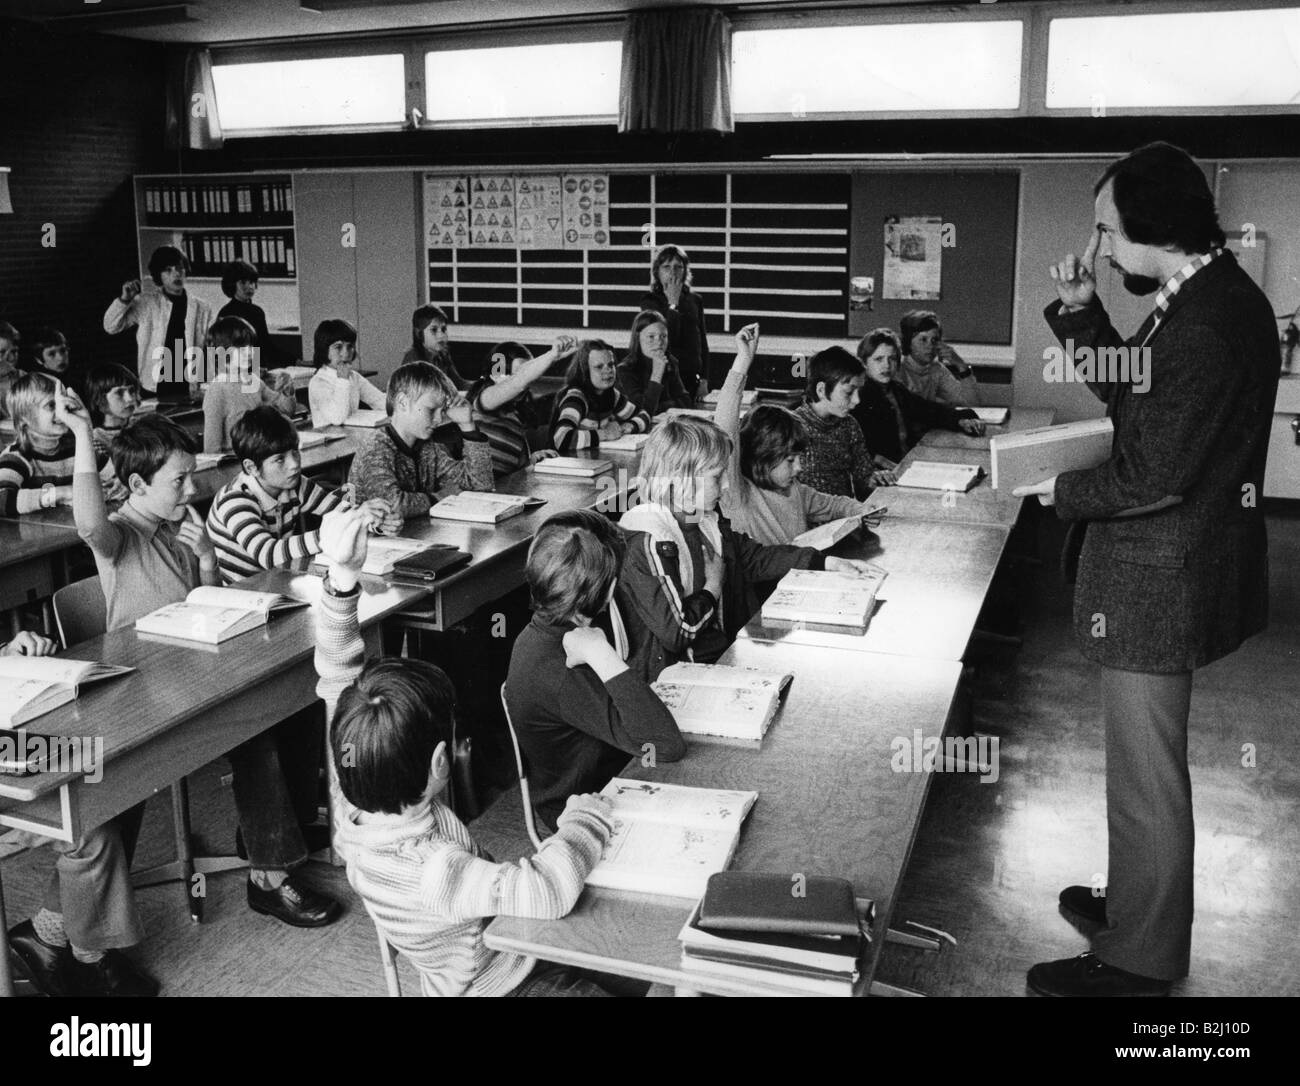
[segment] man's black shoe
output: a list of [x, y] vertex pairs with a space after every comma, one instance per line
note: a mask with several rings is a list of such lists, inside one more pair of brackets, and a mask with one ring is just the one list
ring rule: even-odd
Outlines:
[[1116, 997], [1163, 996], [1168, 994], [1171, 982], [1142, 976], [1108, 965], [1089, 952], [1074, 958], [1036, 964], [1028, 972], [1027, 981], [1029, 988], [1040, 995], [1058, 997]]
[[1084, 920], [1104, 926], [1107, 921], [1105, 893], [1095, 894], [1092, 887], [1075, 885], [1063, 889], [1058, 897], [1061, 908]]
[[71, 953], [67, 945], [60, 947], [51, 945], [40, 939], [31, 920], [26, 920], [12, 928], [8, 934], [11, 956], [21, 963], [23, 970], [36, 989], [44, 995], [54, 997], [61, 997], [69, 994], [69, 968], [72, 963]]
[[250, 909], [261, 914], [273, 916], [287, 924], [298, 927], [322, 927], [334, 922], [342, 913], [342, 907], [339, 902], [296, 882], [294, 876], [290, 875], [277, 890], [261, 890], [250, 880], [247, 885], [247, 898]]
[[159, 983], [143, 972], [124, 954], [117, 950], [108, 950], [98, 962], [88, 963], [73, 961], [72, 966], [73, 995], [148, 998], [157, 996], [160, 989]]

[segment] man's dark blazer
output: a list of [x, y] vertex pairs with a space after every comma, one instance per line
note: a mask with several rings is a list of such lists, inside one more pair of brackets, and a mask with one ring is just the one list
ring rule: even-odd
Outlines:
[[1151, 316], [1128, 342], [1114, 330], [1100, 302], [1067, 314], [1054, 301], [1044, 313], [1058, 340], [1073, 339], [1075, 347], [1150, 347], [1149, 390], [1139, 393], [1131, 383], [1090, 384], [1116, 425], [1111, 459], [1097, 468], [1060, 474], [1056, 484], [1056, 507], [1060, 518], [1087, 523], [1079, 560], [1074, 606], [1074, 629], [1085, 656], [1107, 667], [1165, 673], [1196, 669], [1231, 652], [1266, 625], [1268, 597], [1267, 541], [1261, 501], [1269, 434], [1279, 378], [1279, 354], [1271, 305], [1229, 252], [1224, 252], [1185, 282], [1149, 339]]
[[861, 426], [868, 449], [872, 455], [882, 455], [897, 463], [930, 429], [958, 430], [959, 419], [979, 417], [975, 411], [925, 399], [897, 381], [891, 381], [890, 386], [903, 417], [908, 436], [906, 449], [900, 442], [895, 415], [887, 400], [884, 387], [875, 381], [867, 380], [862, 389], [858, 406], [851, 413]]

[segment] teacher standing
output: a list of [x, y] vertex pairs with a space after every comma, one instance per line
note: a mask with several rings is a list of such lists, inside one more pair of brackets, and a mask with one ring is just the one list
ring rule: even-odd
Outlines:
[[[1079, 541], [1073, 624], [1083, 655], [1098, 665], [1105, 729], [1109, 864], [1107, 889], [1071, 886], [1060, 894], [1061, 907], [1098, 925], [1090, 954], [1036, 965], [1028, 973], [1029, 988], [1046, 995], [1160, 995], [1189, 972], [1193, 908], [1194, 829], [1187, 745], [1193, 671], [1227, 655], [1267, 624], [1268, 592], [1266, 527], [1259, 505], [1280, 367], [1270, 302], [1229, 253], [1204, 173], [1184, 151], [1155, 142], [1110, 165], [1095, 186], [1095, 229], [1081, 259], [1071, 253], [1049, 270], [1059, 297], [1044, 312], [1057, 339], [1129, 363], [1126, 371], [1089, 385], [1114, 423], [1113, 449], [1106, 463], [1015, 490], [1016, 495], [1035, 494], [1071, 524], [1070, 540]], [[1154, 309], [1128, 341], [1116, 332], [1096, 295], [1093, 263], [1099, 254], [1109, 260], [1135, 295], [1156, 293]]]
[[652, 263], [650, 282], [651, 289], [641, 296], [640, 310], [658, 311], [664, 316], [669, 335], [669, 350], [676, 360], [684, 387], [694, 396], [703, 396], [707, 391], [709, 353], [703, 303], [691, 287], [692, 279], [689, 258], [684, 250], [669, 243], [658, 250]]

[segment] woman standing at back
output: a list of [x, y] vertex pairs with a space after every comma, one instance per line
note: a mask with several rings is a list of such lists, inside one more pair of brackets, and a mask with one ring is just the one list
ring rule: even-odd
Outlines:
[[689, 258], [683, 249], [669, 243], [658, 250], [652, 264], [649, 290], [640, 299], [640, 310], [657, 311], [663, 315], [669, 332], [669, 349], [678, 365], [682, 382], [692, 397], [702, 396], [707, 390], [709, 353], [703, 305], [699, 295], [692, 290], [692, 277]]

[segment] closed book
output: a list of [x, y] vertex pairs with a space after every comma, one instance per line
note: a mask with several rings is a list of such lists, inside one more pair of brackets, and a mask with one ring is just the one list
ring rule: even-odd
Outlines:
[[361, 409], [351, 413], [343, 422], [344, 426], [363, 428], [377, 428], [386, 424], [388, 420], [387, 412], [376, 410]]
[[649, 438], [649, 434], [639, 433], [629, 433], [615, 439], [601, 440], [600, 447], [602, 451], [634, 452], [640, 450]]
[[533, 504], [542, 504], [540, 500], [532, 499], [525, 496], [500, 494], [490, 492], [464, 491], [438, 501], [429, 510], [430, 518], [494, 524], [522, 513]]
[[705, 930], [784, 933], [814, 936], [859, 936], [861, 927], [852, 883], [845, 879], [825, 876], [807, 875], [794, 879], [787, 873], [734, 872], [725, 871], [710, 877], [699, 911], [699, 926]]
[[730, 666], [679, 662], [663, 670], [651, 687], [672, 714], [681, 733], [694, 736], [761, 741], [778, 711], [782, 694], [792, 679], [792, 674]]
[[897, 486], [902, 487], [963, 493], [973, 488], [983, 476], [983, 469], [976, 465], [917, 460], [909, 465], [897, 479]]
[[613, 465], [611, 461], [600, 459], [587, 459], [561, 456], [538, 461], [534, 466], [534, 470], [537, 474], [590, 478], [612, 469]]
[[800, 995], [847, 998], [854, 995], [854, 983], [849, 978], [834, 976], [809, 976], [797, 971], [780, 968], [767, 968], [727, 961], [720, 961], [684, 951], [680, 962], [684, 970], [752, 984], [761, 991], [764, 987], [776, 989], [771, 995]]
[[[827, 975], [856, 975], [867, 941], [863, 932], [856, 929], [852, 934], [824, 936], [794, 932], [740, 931], [725, 929], [706, 930], [699, 925], [699, 906], [678, 935], [684, 952], [720, 960], [728, 960], [751, 964], [759, 964], [774, 961]], [[785, 893], [789, 896], [794, 884], [789, 876], [782, 875]], [[875, 907], [867, 901], [867, 909]]]
[[991, 482], [994, 489], [1009, 491], [1021, 486], [1038, 484], [1063, 472], [1097, 467], [1110, 458], [1113, 441], [1113, 425], [1108, 416], [997, 435], [990, 440], [991, 464]]
[[819, 627], [865, 630], [874, 611], [877, 593], [886, 576], [885, 570], [874, 568], [866, 577], [847, 573], [796, 569], [789, 571], [780, 581], [761, 609], [761, 618], [764, 624], [807, 624]]
[[796, 536], [790, 541], [792, 545], [825, 551], [854, 532], [863, 523], [863, 515], [858, 515], [831, 521], [814, 527]]
[[395, 564], [392, 570], [392, 576], [395, 580], [419, 583], [429, 583], [472, 561], [472, 554], [454, 548], [438, 546], [421, 552]]

